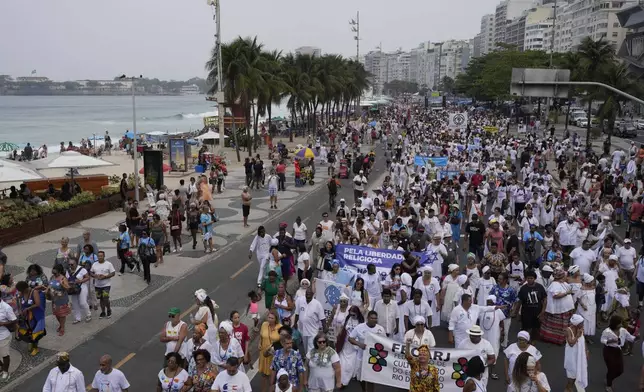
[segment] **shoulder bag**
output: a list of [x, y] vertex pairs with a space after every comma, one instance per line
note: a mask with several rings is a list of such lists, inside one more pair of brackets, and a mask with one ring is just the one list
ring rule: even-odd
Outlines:
[[76, 295], [81, 293], [81, 285], [80, 283], [76, 283], [76, 279], [79, 272], [81, 271], [82, 267], [78, 266], [75, 272], [70, 276], [69, 283], [70, 287], [66, 290], [69, 295]]

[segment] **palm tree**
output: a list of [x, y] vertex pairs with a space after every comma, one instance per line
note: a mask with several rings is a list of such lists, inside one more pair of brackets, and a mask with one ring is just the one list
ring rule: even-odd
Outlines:
[[[568, 52], [560, 59], [560, 65], [562, 69], [567, 69], [571, 71], [570, 78], [571, 81], [577, 81], [581, 80], [580, 75], [580, 71], [581, 67], [580, 64], [581, 60], [580, 56], [578, 52]], [[572, 104], [572, 100], [575, 94], [575, 90], [573, 86], [569, 86], [568, 93], [568, 106], [566, 114], [565, 125], [565, 130], [568, 130], [569, 116], [571, 109]]]
[[[596, 41], [590, 37], [586, 37], [578, 47], [580, 62], [580, 79], [586, 81], [602, 82], [607, 67], [611, 66], [615, 61], [615, 55], [614, 50], [610, 43], [601, 38]], [[587, 138], [586, 140], [587, 146], [591, 146], [591, 118], [592, 102], [597, 96], [598, 89], [588, 86], [586, 99], [588, 103], [588, 109]]]
[[[607, 84], [619, 90], [637, 95], [639, 86], [635, 79], [624, 64], [615, 62], [604, 70], [603, 79], [603, 83]], [[627, 100], [621, 95], [606, 89], [601, 89], [601, 97], [604, 101], [600, 110], [599, 115], [600, 121], [608, 120], [608, 126], [607, 145], [610, 145], [612, 133], [616, 117], [621, 114], [621, 103]]]

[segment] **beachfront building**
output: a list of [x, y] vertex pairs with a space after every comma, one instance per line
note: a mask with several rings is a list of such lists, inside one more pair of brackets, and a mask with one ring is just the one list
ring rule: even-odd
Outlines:
[[471, 40], [471, 44], [472, 50], [471, 57], [473, 58], [480, 57], [481, 55], [482, 50], [481, 45], [481, 34], [479, 33]]
[[46, 83], [50, 82], [49, 78], [45, 77], [26, 76], [24, 77], [18, 77], [16, 78], [16, 82], [23, 83]]
[[[534, 0], [503, 0], [496, 7], [494, 19], [494, 43], [509, 43], [508, 40], [513, 39], [516, 43], [518, 40], [518, 32], [521, 26], [516, 24], [512, 27], [511, 33], [515, 34], [511, 37], [507, 35], [506, 29], [507, 25], [511, 23], [514, 19], [521, 18], [525, 11], [535, 6]], [[523, 36], [520, 40], [523, 41]]]
[[[485, 14], [481, 19], [481, 23], [479, 37], [479, 51], [481, 56], [495, 50], [495, 14]], [[474, 51], [477, 52], [476, 48]]]
[[612, 1], [602, 0], [561, 0], [558, 4], [556, 22], [554, 31], [555, 39], [554, 51], [560, 52], [574, 51], [586, 36], [597, 40], [602, 38], [608, 41], [618, 52], [626, 35], [627, 29], [622, 26], [617, 15], [621, 10], [636, 5], [637, 1], [617, 0]]
[[308, 55], [314, 57], [320, 57], [321, 55], [321, 49], [317, 47], [309, 46], [303, 46], [296, 49], [295, 50], [295, 54], [306, 55]]
[[430, 66], [430, 59], [434, 56], [429, 52], [433, 47], [429, 40], [421, 43], [415, 48], [410, 51], [409, 77], [411, 81], [416, 82], [420, 87], [425, 86], [432, 86], [430, 74], [431, 67]]
[[525, 21], [523, 50], [549, 50], [551, 46], [551, 41], [546, 39], [546, 33], [552, 29], [554, 14], [554, 9], [552, 5], [532, 8], [527, 13]]
[[365, 56], [364, 66], [366, 71], [371, 75], [369, 78], [372, 84], [374, 92], [381, 92], [383, 89], [384, 83], [386, 83], [386, 54], [379, 50], [377, 51], [372, 51], [368, 52]]
[[625, 7], [616, 14], [621, 26], [627, 30], [624, 40], [618, 52], [618, 56], [626, 63], [630, 71], [637, 75], [644, 75], [644, 5], [637, 4], [631, 7]]

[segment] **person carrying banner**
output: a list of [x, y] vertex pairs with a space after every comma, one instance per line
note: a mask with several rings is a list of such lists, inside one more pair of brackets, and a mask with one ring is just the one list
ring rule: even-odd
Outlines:
[[489, 374], [488, 373], [487, 366], [493, 365], [496, 361], [496, 356], [492, 344], [483, 338], [483, 331], [479, 325], [474, 325], [466, 331], [470, 338], [461, 342], [456, 348], [475, 350], [479, 355], [486, 365], [485, 371], [481, 380], [484, 387], [487, 387]]
[[[365, 340], [368, 333], [386, 336], [384, 328], [377, 324], [378, 314], [374, 311], [370, 311], [367, 316], [367, 321], [355, 327], [349, 336], [349, 342], [353, 345], [358, 347], [357, 356], [357, 378], [361, 383], [363, 392], [374, 392], [374, 384], [369, 382], [363, 381], [361, 377], [361, 366], [363, 354], [366, 349]], [[421, 392], [421, 389], [416, 390]], [[343, 385], [345, 385], [343, 379]]]
[[451, 344], [455, 344], [455, 348], [459, 346], [461, 342], [468, 339], [468, 335], [467, 330], [476, 324], [478, 318], [480, 313], [492, 312], [497, 309], [505, 308], [507, 306], [481, 306], [472, 304], [472, 296], [468, 294], [462, 294], [461, 305], [456, 306], [451, 313], [449, 322], [448, 343]]
[[425, 345], [420, 346], [417, 350], [418, 352], [418, 357], [416, 358], [412, 355], [411, 346], [411, 339], [406, 342], [405, 352], [405, 356], [410, 366], [410, 379], [409, 392], [440, 392], [440, 386], [438, 369], [434, 365], [430, 364], [430, 349]]

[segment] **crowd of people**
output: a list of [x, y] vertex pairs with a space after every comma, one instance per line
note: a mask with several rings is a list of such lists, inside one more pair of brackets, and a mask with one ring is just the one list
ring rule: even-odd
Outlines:
[[[319, 129], [320, 145], [331, 177], [324, 188], [329, 194], [329, 207], [311, 232], [301, 218], [279, 224], [272, 236], [269, 227], [260, 226], [250, 245], [248, 258], [258, 260], [257, 287], [248, 293], [252, 325], [243, 324], [237, 309], [220, 323], [217, 305], [203, 288], [194, 293], [198, 311], [184, 322], [180, 309], [171, 307], [159, 341], [165, 346], [165, 363], [158, 375], [157, 391], [252, 391], [246, 372], [252, 365], [250, 338], [256, 334], [261, 391], [333, 391], [358, 380], [363, 391], [373, 392], [376, 385], [362, 378], [361, 365], [368, 334], [382, 335], [402, 343], [409, 363], [410, 392], [438, 392], [444, 379], [431, 359], [434, 346], [460, 348], [481, 353], [469, 359], [464, 392], [506, 389], [510, 392], [552, 391], [551, 383], [567, 392], [576, 392], [588, 386], [588, 355], [598, 335], [606, 368], [605, 389], [611, 392], [639, 336], [639, 309], [644, 299], [644, 260], [634, 246], [640, 242], [644, 215], [643, 184], [638, 170], [644, 157], [644, 147], [600, 156], [582, 147], [578, 138], [543, 137], [536, 132], [514, 135], [483, 131], [483, 127], [505, 129], [508, 120], [495, 113], [462, 109], [423, 111], [401, 104], [380, 112], [374, 127], [358, 121]], [[50, 279], [37, 264], [29, 268], [27, 280], [14, 284], [10, 276], [3, 281], [3, 300], [20, 318], [17, 333], [36, 356], [39, 341], [44, 335], [45, 303], [50, 300], [63, 335], [66, 317], [74, 310], [74, 322], [91, 321], [91, 310], [100, 307], [100, 317], [110, 317], [110, 279], [118, 272], [87, 234], [74, 252], [64, 237]], [[164, 253], [182, 251], [181, 232], [190, 231], [194, 250], [200, 238], [206, 253], [215, 251], [212, 240], [217, 217], [211, 195], [225, 187], [223, 172], [192, 178], [172, 192], [163, 189], [155, 195], [144, 213], [132, 199], [125, 205], [126, 219], [115, 241], [121, 263], [119, 273], [143, 267], [145, 281], [150, 281], [150, 265], [161, 265]], [[283, 157], [279, 153], [267, 175], [259, 156], [246, 162], [248, 182], [241, 195], [245, 226], [253, 197], [250, 189], [267, 183], [272, 208], [277, 208], [277, 193], [285, 189]], [[364, 274], [341, 261], [335, 251], [338, 244], [398, 251], [403, 259], [384, 274], [375, 263], [364, 264]], [[316, 278], [346, 286], [330, 314], [326, 313], [314, 290]], [[353, 172], [344, 186], [353, 189], [353, 200], [335, 202], [341, 183], [334, 175], [342, 159]], [[568, 379], [563, 382], [549, 378], [541, 366], [544, 360], [560, 361]], [[62, 381], [70, 368], [69, 355], [63, 352], [49, 379]], [[468, 110], [468, 128], [450, 128], [450, 113]], [[544, 356], [537, 347], [543, 342], [563, 346], [560, 359]], [[639, 304], [630, 304], [630, 288], [636, 284]], [[446, 342], [434, 337], [439, 328], [449, 331]], [[387, 172], [379, 178], [375, 160]], [[619, 236], [619, 226], [626, 226], [626, 235]], [[121, 186], [127, 189], [126, 175]]]

